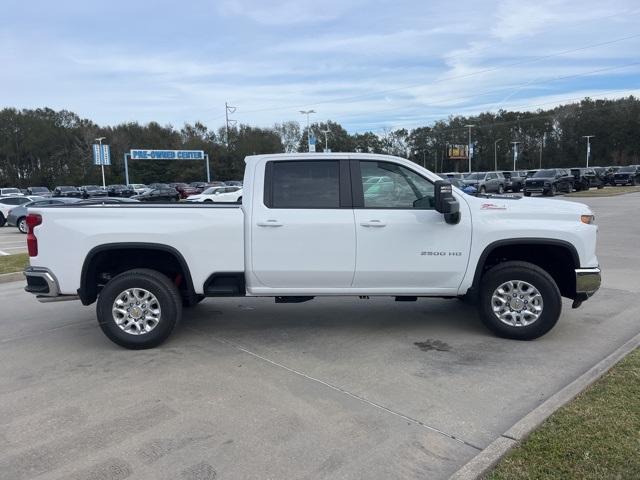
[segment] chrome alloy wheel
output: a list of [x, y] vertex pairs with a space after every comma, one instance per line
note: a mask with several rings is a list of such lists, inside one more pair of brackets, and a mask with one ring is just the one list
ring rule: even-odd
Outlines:
[[501, 322], [507, 325], [515, 327], [522, 327], [531, 325], [538, 320], [543, 311], [543, 299], [538, 289], [531, 284], [527, 282], [519, 280], [512, 280], [502, 284], [496, 288], [492, 295], [491, 301], [494, 314]]
[[142, 335], [150, 332], [157, 326], [161, 318], [161, 310], [160, 305], [156, 297], [150, 292], [144, 289], [138, 288], [129, 288], [118, 295], [113, 303], [112, 310], [113, 318], [118, 327], [127, 333], [134, 335]]

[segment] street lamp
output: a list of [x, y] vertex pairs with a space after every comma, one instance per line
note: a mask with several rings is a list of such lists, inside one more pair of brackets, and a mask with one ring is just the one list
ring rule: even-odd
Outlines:
[[497, 171], [497, 144], [503, 140], [501, 137], [494, 142], [494, 170]]
[[587, 169], [589, 167], [590, 151], [590, 139], [595, 137], [595, 135], [584, 135], [583, 138], [586, 138], [587, 143], [586, 160], [586, 165]]
[[315, 113], [316, 113], [315, 110], [311, 109], [312, 110], [300, 110], [300, 114], [306, 115], [307, 121], [307, 131], [308, 149], [309, 153], [311, 151], [310, 146], [311, 145], [310, 140], [310, 122], [309, 118], [310, 114]]
[[[106, 137], [99, 137], [94, 140], [98, 142], [99, 142], [100, 149], [99, 152], [100, 157], [98, 158], [102, 158], [102, 141], [106, 139]], [[105, 176], [104, 169], [104, 165], [101, 161], [101, 169], [102, 177], [103, 189], [107, 188], [106, 187]]]
[[327, 128], [326, 130], [322, 130], [322, 134], [323, 132], [325, 136], [325, 147], [324, 152], [328, 152], [328, 135], [330, 132], [331, 131]]
[[515, 141], [510, 143], [513, 145], [513, 171], [516, 171], [516, 165], [518, 153], [518, 144], [522, 143], [521, 142], [517, 142]]
[[468, 151], [467, 149], [468, 157], [468, 172], [471, 173], [471, 129], [476, 126], [475, 125], [469, 124], [464, 127], [469, 129], [468, 136]]

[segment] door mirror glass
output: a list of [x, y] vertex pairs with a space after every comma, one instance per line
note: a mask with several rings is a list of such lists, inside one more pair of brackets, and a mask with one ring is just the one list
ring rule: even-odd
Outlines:
[[435, 181], [435, 210], [443, 214], [447, 223], [454, 224], [458, 223], [460, 218], [459, 207], [459, 203], [453, 194], [452, 186], [449, 182], [442, 180]]

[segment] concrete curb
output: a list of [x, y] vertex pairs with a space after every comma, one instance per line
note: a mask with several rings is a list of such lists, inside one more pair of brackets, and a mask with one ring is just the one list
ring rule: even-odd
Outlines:
[[554, 412], [569, 402], [608, 371], [612, 367], [629, 353], [640, 346], [640, 333], [639, 333], [572, 382], [550, 397], [515, 424], [451, 476], [449, 480], [473, 480], [480, 479], [490, 471], [511, 449], [515, 447], [537, 428]]
[[0, 284], [12, 282], [20, 281], [25, 279], [23, 272], [12, 272], [14, 273], [0, 274]]

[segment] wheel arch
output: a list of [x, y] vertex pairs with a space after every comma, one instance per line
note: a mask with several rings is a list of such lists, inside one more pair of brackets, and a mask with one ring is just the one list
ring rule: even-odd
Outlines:
[[[116, 242], [97, 246], [91, 249], [84, 260], [81, 271], [80, 286], [78, 294], [83, 304], [87, 306], [96, 300], [100, 287], [98, 275], [101, 273], [99, 267], [114, 259], [114, 263], [110, 264], [113, 276], [124, 271], [136, 268], [150, 268], [165, 274], [171, 278], [185, 295], [196, 295], [189, 267], [181, 253], [173, 247], [161, 244], [142, 242]], [[130, 256], [135, 253], [142, 254], [143, 260], [130, 261]], [[160, 264], [159, 259], [167, 261]]]
[[576, 290], [575, 279], [575, 269], [580, 267], [580, 261], [578, 253], [574, 245], [567, 241], [556, 239], [520, 238], [500, 240], [490, 243], [482, 252], [477, 262], [470, 292], [478, 292], [481, 279], [486, 271], [492, 267], [504, 261], [515, 260], [527, 261], [536, 265], [548, 272], [555, 280], [563, 296], [574, 299]]

